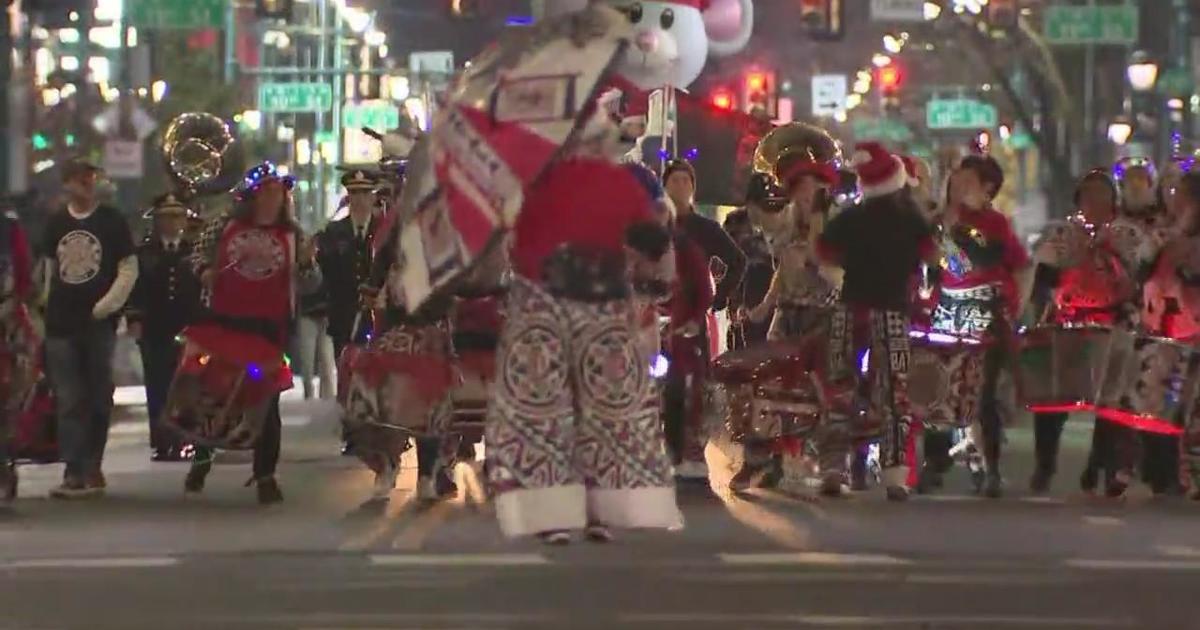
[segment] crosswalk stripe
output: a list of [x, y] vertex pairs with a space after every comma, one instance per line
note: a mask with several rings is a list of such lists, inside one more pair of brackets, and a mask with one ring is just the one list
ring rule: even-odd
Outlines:
[[717, 556], [719, 561], [725, 564], [738, 566], [767, 565], [779, 566], [784, 565], [822, 565], [845, 566], [900, 566], [912, 564], [910, 561], [888, 555], [868, 554], [845, 554], [814, 552], [799, 552], [795, 553], [722, 553]]
[[745, 627], [763, 624], [778, 624], [791, 626], [856, 628], [875, 627], [969, 627], [992, 628], [1015, 627], [1088, 627], [1132, 627], [1136, 625], [1135, 620], [1109, 617], [1064, 617], [997, 615], [881, 615], [877, 616], [788, 613], [743, 614], [698, 612], [694, 613], [674, 613], [626, 614], [619, 617], [621, 623], [653, 624], [665, 627], [681, 627], [688, 625], [734, 624]]
[[1065, 560], [1064, 564], [1070, 568], [1094, 570], [1137, 570], [1170, 571], [1200, 571], [1200, 561], [1161, 559], [1098, 559], [1077, 558]]
[[171, 556], [151, 556], [147, 557], [80, 558], [61, 558], [16, 560], [0, 563], [0, 568], [16, 570], [25, 569], [111, 569], [146, 568], [158, 568], [174, 566], [179, 563], [179, 559]]
[[512, 554], [497, 553], [487, 554], [374, 554], [367, 557], [373, 566], [394, 567], [462, 567], [485, 566], [538, 566], [550, 564], [549, 560], [538, 554]]

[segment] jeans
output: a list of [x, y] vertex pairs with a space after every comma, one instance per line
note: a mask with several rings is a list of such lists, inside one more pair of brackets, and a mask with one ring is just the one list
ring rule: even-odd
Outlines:
[[297, 359], [300, 368], [300, 372], [305, 398], [310, 400], [313, 396], [313, 375], [319, 375], [319, 396], [323, 399], [333, 398], [335, 390], [335, 372], [336, 362], [334, 342], [326, 332], [327, 319], [302, 316], [298, 321], [296, 345], [298, 354]]
[[415, 440], [416, 444], [417, 468], [419, 477], [433, 477], [436, 472], [436, 467], [441, 453], [442, 439], [434, 437], [422, 437]]
[[[255, 479], [269, 478], [274, 476], [280, 456], [281, 444], [281, 419], [279, 401], [281, 397], [277, 393], [267, 402], [257, 407], [246, 411], [246, 413], [266, 413], [261, 434], [254, 446], [253, 469], [253, 475]], [[194, 459], [195, 464], [201, 464], [212, 460], [213, 448], [197, 446], [195, 450]]]
[[160, 415], [166, 403], [168, 392], [180, 359], [181, 346], [172, 338], [163, 339], [141, 339], [139, 346], [143, 367], [150, 431], [150, 444], [152, 449], [163, 450], [177, 446], [178, 439], [170, 430], [162, 426]]
[[58, 434], [61, 455], [65, 465], [65, 477], [80, 479], [100, 471], [108, 436], [114, 389], [112, 373], [112, 365], [116, 336], [114, 326], [108, 321], [91, 321], [84, 329], [69, 337], [48, 337], [46, 341], [47, 367], [56, 393]]

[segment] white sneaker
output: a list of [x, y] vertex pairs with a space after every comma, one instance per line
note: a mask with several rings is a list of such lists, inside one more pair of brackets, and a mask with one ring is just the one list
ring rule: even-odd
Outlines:
[[417, 483], [416, 490], [418, 499], [422, 501], [437, 501], [439, 498], [435, 482], [431, 477], [419, 477]]
[[373, 498], [380, 500], [384, 500], [388, 499], [395, 486], [399, 470], [398, 466], [390, 465], [376, 474], [374, 486]]
[[676, 467], [675, 476], [682, 479], [695, 480], [708, 479], [709, 473], [706, 462], [696, 461], [684, 461]]

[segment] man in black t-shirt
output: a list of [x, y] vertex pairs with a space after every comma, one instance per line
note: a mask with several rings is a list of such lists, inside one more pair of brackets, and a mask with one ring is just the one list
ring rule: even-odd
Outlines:
[[68, 207], [50, 216], [42, 237], [41, 251], [49, 259], [49, 294], [45, 317], [47, 369], [56, 394], [60, 452], [65, 465], [63, 484], [50, 493], [53, 498], [78, 498], [102, 494], [105, 487], [101, 464], [108, 434], [113, 392], [112, 367], [117, 317], [134, 287], [139, 269], [129, 226], [119, 210], [98, 204], [96, 191], [101, 169], [78, 159], [64, 164], [62, 176]]

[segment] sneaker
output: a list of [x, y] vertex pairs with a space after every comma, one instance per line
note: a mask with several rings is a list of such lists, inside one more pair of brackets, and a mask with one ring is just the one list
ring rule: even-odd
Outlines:
[[908, 500], [909, 496], [909, 489], [904, 486], [888, 486], [886, 489], [886, 496], [889, 501], [898, 502], [903, 502]]
[[846, 495], [847, 489], [842, 475], [836, 474], [827, 476], [822, 480], [819, 492], [821, 496], [829, 498], [839, 498]]
[[614, 537], [611, 531], [607, 526], [600, 524], [588, 525], [585, 531], [585, 536], [588, 541], [596, 543], [608, 543], [613, 541]]
[[1097, 469], [1090, 467], [1086, 467], [1081, 475], [1080, 482], [1080, 486], [1082, 491], [1087, 494], [1092, 494], [1096, 491], [1099, 481], [1099, 472]]
[[439, 497], [435, 481], [430, 477], [419, 477], [417, 481], [416, 491], [418, 500], [426, 502], [438, 501]]
[[203, 491], [205, 484], [206, 478], [210, 471], [212, 466], [211, 461], [205, 462], [193, 461], [185, 479], [184, 488], [186, 494], [197, 494]]
[[399, 471], [398, 467], [389, 462], [381, 471], [376, 474], [373, 493], [373, 498], [379, 500], [385, 500], [389, 498], [392, 491], [394, 490]]
[[269, 505], [282, 502], [283, 496], [277, 482], [274, 477], [266, 477], [255, 480], [257, 488], [257, 497], [259, 505]]
[[90, 498], [97, 497], [103, 492], [102, 488], [90, 485], [83, 479], [76, 477], [70, 477], [64, 479], [63, 483], [50, 491], [50, 497], [56, 499], [65, 499], [63, 500]]
[[104, 475], [101, 471], [98, 470], [87, 476], [86, 483], [89, 487], [97, 489], [103, 492], [107, 487], [106, 479]]
[[563, 530], [553, 530], [540, 533], [537, 536], [542, 543], [549, 546], [564, 546], [570, 544], [571, 540], [570, 532]]
[[676, 467], [675, 476], [680, 479], [685, 480], [704, 480], [708, 479], [708, 468], [705, 462], [698, 461], [686, 460]]

